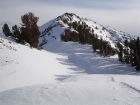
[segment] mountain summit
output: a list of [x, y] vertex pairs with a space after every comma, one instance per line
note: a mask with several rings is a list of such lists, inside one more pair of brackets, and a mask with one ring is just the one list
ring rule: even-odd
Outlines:
[[66, 13], [48, 22], [41, 26], [40, 25], [40, 30], [41, 34], [39, 40], [39, 44], [42, 48], [45, 44], [55, 41], [53, 40], [60, 40], [60, 34], [65, 33], [65, 30], [70, 29], [72, 31], [73, 31], [77, 32], [76, 28], [73, 27], [73, 24], [76, 23], [81, 25], [85, 25], [89, 30], [90, 33], [94, 32], [94, 35], [97, 35], [98, 39], [102, 39], [101, 38], [106, 41], [109, 42], [112, 48], [116, 48], [117, 43], [119, 42], [123, 45], [124, 45], [124, 41], [127, 40], [129, 41], [135, 38], [131, 36], [127, 33], [120, 31], [118, 31], [108, 26], [108, 27], [103, 26], [92, 20], [86, 18], [80, 17], [73, 13]]

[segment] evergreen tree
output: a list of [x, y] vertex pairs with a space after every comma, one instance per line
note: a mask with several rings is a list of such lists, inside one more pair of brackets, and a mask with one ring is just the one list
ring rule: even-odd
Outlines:
[[137, 71], [140, 70], [140, 41], [138, 36], [136, 43], [136, 52], [137, 58], [136, 62], [137, 60], [136, 65], [136, 69]]
[[123, 62], [123, 47], [118, 41], [117, 47], [118, 45], [119, 50], [118, 55], [119, 60], [122, 62]]
[[139, 58], [140, 56], [140, 41], [138, 36], [136, 43], [136, 54]]
[[92, 34], [94, 34], [94, 30], [92, 28]]
[[78, 25], [77, 22], [73, 22], [72, 25], [72, 27], [76, 30]]
[[126, 39], [124, 43], [125, 47], [125, 54], [129, 55], [128, 54], [128, 41]]
[[130, 63], [132, 67], [134, 64], [134, 40], [132, 40], [129, 42], [130, 54]]
[[130, 61], [130, 56], [128, 51], [128, 47], [129, 43], [128, 45], [128, 40], [125, 40], [124, 44], [125, 46], [124, 55], [125, 53], [125, 61], [128, 65]]
[[20, 36], [20, 32], [18, 27], [16, 26], [18, 25], [14, 25], [13, 27], [12, 25], [12, 29], [13, 35], [11, 35], [15, 38], [18, 38], [16, 37]]
[[[64, 34], [66, 35], [62, 34], [59, 36], [61, 36], [61, 40], [64, 41], [71, 41], [78, 42], [82, 44], [88, 44], [92, 45], [94, 51], [95, 53], [96, 49], [99, 49], [104, 56], [105, 58], [105, 56], [114, 55], [116, 52], [115, 51], [107, 41], [103, 41], [102, 39], [98, 39], [97, 35], [94, 35], [94, 30], [89, 27], [88, 26], [85, 22], [81, 22], [80, 24], [80, 20], [77, 24], [77, 22], [73, 22], [68, 24], [69, 26], [74, 28], [74, 29], [79, 32], [74, 32], [74, 31], [72, 32], [68, 35]], [[97, 26], [96, 29], [98, 29]]]
[[98, 38], [96, 34], [94, 38], [93, 36], [92, 43], [93, 41], [92, 45], [94, 52], [98, 49], [99, 49], [99, 43], [100, 45]]
[[136, 70], [139, 71], [140, 69], [140, 58], [138, 58], [137, 63]]
[[38, 43], [39, 33], [40, 35], [39, 29], [37, 25], [37, 23], [39, 19], [38, 17], [35, 17], [33, 13], [30, 12], [26, 14], [22, 16], [21, 15], [22, 27], [25, 27], [21, 29], [25, 29], [21, 31], [25, 32], [27, 39], [26, 41], [30, 44], [31, 47], [37, 48], [38, 47]]
[[4, 24], [2, 29], [4, 34], [7, 36], [7, 37], [12, 35], [11, 31], [10, 30], [8, 25], [6, 24]]

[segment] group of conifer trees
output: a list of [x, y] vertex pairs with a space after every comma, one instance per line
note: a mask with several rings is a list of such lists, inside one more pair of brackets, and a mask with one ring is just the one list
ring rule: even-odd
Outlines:
[[[71, 31], [67, 29], [65, 32], [65, 36], [64, 34], [61, 34], [61, 40], [67, 42], [67, 41], [71, 41], [78, 42], [82, 44], [87, 44], [92, 45], [93, 49], [93, 50], [95, 53], [98, 48], [99, 53], [105, 57], [106, 56], [114, 55], [116, 53], [115, 49], [113, 49], [107, 41], [102, 40], [102, 38], [99, 39], [97, 35], [95, 33], [94, 35], [94, 30], [89, 27], [88, 26], [86, 23], [82, 22], [83, 23], [78, 22], [68, 23], [68, 20], [67, 23], [65, 18], [65, 23], [66, 23], [71, 27], [69, 28], [73, 27], [77, 32], [73, 31], [69, 33], [71, 34], [70, 37], [67, 37], [66, 33], [68, 32], [66, 31]], [[62, 21], [64, 20], [63, 18]]]
[[118, 51], [118, 56], [120, 61], [127, 64], [131, 64], [131, 66], [136, 66], [136, 70], [140, 70], [140, 41], [139, 37], [136, 39], [132, 40], [129, 42], [126, 40], [125, 39], [124, 46], [123, 46], [119, 43], [118, 42], [119, 53]]
[[30, 44], [31, 47], [38, 48], [38, 39], [40, 34], [39, 29], [37, 25], [37, 23], [39, 19], [38, 17], [35, 17], [33, 13], [30, 12], [22, 16], [21, 17], [21, 23], [22, 21], [21, 27], [19, 27], [16, 25], [12, 26], [12, 32], [9, 27], [6, 23], [4, 24], [2, 29], [4, 34], [8, 37], [10, 36], [18, 42], [18, 43], [25, 44], [26, 42]]

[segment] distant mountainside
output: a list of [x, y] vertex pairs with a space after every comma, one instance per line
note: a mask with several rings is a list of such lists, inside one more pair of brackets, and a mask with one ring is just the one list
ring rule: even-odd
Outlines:
[[135, 38], [135, 37], [132, 36], [127, 33], [120, 31], [118, 31], [110, 27], [106, 27], [97, 23], [97, 22], [91, 20], [86, 18], [82, 18], [73, 13], [66, 13], [46, 23], [39, 28], [41, 33], [39, 40], [39, 45], [43, 47], [46, 44], [52, 42], [56, 40], [60, 40], [60, 34], [65, 32], [66, 29], [70, 29], [72, 31], [77, 31], [72, 27], [69, 25], [73, 23], [74, 22], [76, 22], [82, 25], [84, 22], [84, 25], [88, 26], [90, 32], [92, 32], [92, 30], [94, 30], [94, 34], [98, 36], [99, 39], [103, 38], [102, 39], [109, 42], [111, 46], [111, 47], [116, 48], [116, 44], [119, 42], [123, 45], [124, 45], [124, 41], [127, 39], [129, 41]]

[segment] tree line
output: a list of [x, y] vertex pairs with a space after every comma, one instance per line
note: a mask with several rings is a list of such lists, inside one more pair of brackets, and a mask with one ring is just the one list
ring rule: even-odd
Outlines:
[[[66, 42], [69, 41], [78, 42], [82, 44], [88, 44], [92, 45], [93, 51], [94, 52], [96, 52], [97, 48], [100, 52], [100, 54], [104, 56], [104, 57], [116, 54], [118, 54], [118, 56], [119, 60], [123, 63], [130, 64], [132, 64], [130, 65], [136, 67], [137, 72], [139, 69], [140, 71], [140, 41], [139, 36], [137, 39], [129, 40], [131, 41], [126, 40], [121, 44], [119, 41], [117, 45], [118, 49], [118, 50], [115, 49], [111, 47], [111, 45], [106, 41], [105, 41], [101, 38], [99, 39], [97, 35], [98, 34], [94, 34], [94, 29], [92, 29], [85, 23], [84, 22], [80, 23], [80, 21], [78, 22], [68, 22], [68, 19], [65, 19], [61, 18], [62, 21], [69, 26], [69, 29], [67, 29], [66, 28], [65, 33], [61, 34], [61, 40]], [[71, 31], [70, 29], [71, 27], [77, 31]], [[96, 27], [94, 28], [98, 29], [98, 27]], [[103, 29], [104, 31], [104, 28]]]
[[140, 70], [140, 41], [139, 37], [136, 39], [130, 40], [130, 42], [127, 40], [124, 41], [124, 46], [120, 43], [118, 43], [118, 49], [119, 47], [118, 55], [119, 59], [122, 63], [131, 64], [131, 66], [135, 66], [137, 71]]
[[96, 52], [97, 48], [99, 52], [99, 53], [105, 57], [108, 56], [114, 55], [116, 52], [116, 50], [112, 48], [110, 44], [106, 41], [105, 41], [101, 38], [99, 39], [97, 35], [98, 34], [94, 34], [94, 29], [91, 29], [85, 22], [81, 22], [81, 24], [79, 20], [79, 22], [75, 22], [69, 23], [67, 19], [62, 19], [62, 20], [66, 25], [67, 23], [70, 28], [71, 28], [71, 27], [77, 31], [71, 31], [70, 29], [66, 29], [65, 32], [66, 33], [61, 34], [61, 40], [66, 42], [69, 41], [78, 42], [82, 44], [87, 44], [92, 45], [93, 51], [94, 52]]
[[38, 45], [38, 41], [39, 43], [38, 39], [40, 34], [39, 29], [37, 25], [37, 23], [39, 19], [38, 17], [34, 16], [35, 15], [31, 12], [30, 12], [22, 16], [21, 17], [21, 27], [20, 27], [16, 25], [12, 26], [12, 32], [9, 27], [6, 23], [4, 24], [2, 29], [4, 34], [8, 37], [10, 36], [11, 37], [19, 43], [23, 44], [28, 43], [30, 44], [30, 46], [35, 48], [39, 48]]

